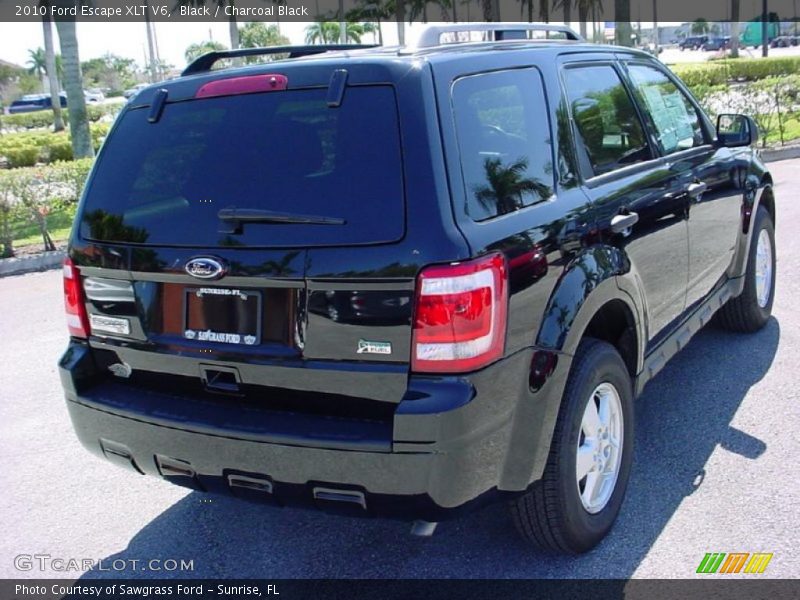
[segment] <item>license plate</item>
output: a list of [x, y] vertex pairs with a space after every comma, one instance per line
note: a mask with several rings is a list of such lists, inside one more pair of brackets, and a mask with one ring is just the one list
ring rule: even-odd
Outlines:
[[226, 288], [187, 288], [185, 300], [184, 337], [191, 340], [240, 345], [256, 345], [260, 343], [261, 325], [261, 293], [256, 291]]

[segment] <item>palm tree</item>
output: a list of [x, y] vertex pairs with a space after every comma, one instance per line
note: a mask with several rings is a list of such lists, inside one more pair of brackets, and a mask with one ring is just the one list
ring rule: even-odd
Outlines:
[[[239, 33], [238, 24], [235, 15], [231, 14], [229, 18], [229, 32], [231, 45], [231, 49], [235, 50], [240, 47]], [[178, 0], [174, 8], [173, 12], [179, 9], [180, 6], [188, 6], [198, 8], [206, 5], [206, 0]], [[229, 6], [234, 8], [235, 4], [235, 0], [210, 0], [220, 8], [220, 11], [224, 13], [225, 8]], [[286, 0], [275, 0], [273, 4], [284, 4]]]
[[349, 11], [346, 16], [347, 21], [363, 22], [374, 23], [374, 33], [377, 33], [379, 45], [383, 46], [383, 38], [381, 25], [382, 21], [390, 19], [392, 13], [390, 3], [379, 0], [358, 0], [359, 6]]
[[[305, 40], [307, 44], [334, 44], [339, 42], [340, 38], [340, 23], [335, 21], [318, 21], [305, 28]], [[361, 43], [361, 39], [365, 32], [364, 26], [358, 23], [348, 22], [345, 25], [345, 42], [350, 41], [357, 43]]]
[[398, 40], [400, 46], [405, 46], [405, 0], [394, 0], [395, 10], [395, 19], [397, 24]]
[[149, 0], [145, 0], [144, 4], [145, 8], [145, 17], [146, 35], [148, 47], [149, 65], [146, 65], [150, 72], [150, 83], [156, 83], [158, 79], [157, 61], [155, 48], [153, 27], [150, 19], [149, 6]]
[[222, 51], [227, 49], [224, 45], [218, 42], [210, 40], [208, 40], [201, 42], [192, 44], [186, 48], [184, 54], [187, 64], [191, 63], [197, 58], [205, 54], [212, 52]]
[[525, 196], [532, 194], [538, 195], [542, 199], [550, 198], [552, 191], [548, 186], [534, 178], [523, 177], [528, 168], [528, 159], [520, 158], [507, 166], [503, 166], [500, 159], [486, 158], [484, 164], [484, 168], [488, 185], [478, 186], [474, 191], [477, 200], [488, 210], [500, 215], [516, 211], [526, 205]]
[[709, 24], [707, 20], [703, 18], [698, 18], [692, 23], [691, 28], [691, 33], [698, 35], [703, 35], [708, 33], [710, 29]]
[[[482, 13], [485, 21], [500, 21], [500, 15], [499, 0], [481, 0]], [[542, 0], [544, 5], [548, 0]]]
[[563, 11], [563, 20], [564, 24], [568, 26], [571, 22], [571, 12], [572, 4], [573, 0], [553, 0], [553, 9], [561, 8]]
[[578, 18], [580, 30], [580, 35], [586, 40], [588, 32], [587, 29], [587, 23], [589, 19], [590, 9], [591, 11], [592, 0], [576, 0], [576, 4], [578, 11]]
[[39, 79], [43, 81], [46, 74], [46, 67], [45, 50], [41, 47], [34, 50], [28, 50], [29, 58], [27, 62], [28, 68], [27, 72], [30, 74], [36, 75]]
[[[54, 49], [52, 23], [49, 17], [49, 13], [45, 10], [42, 17], [42, 21], [45, 50], [45, 64], [51, 99], [51, 104], [54, 115], [54, 131], [57, 132], [63, 131], [65, 127], [63, 119], [61, 107], [60, 90], [56, 57]], [[47, 7], [46, 2], [43, 6]]]
[[739, 54], [739, 28], [740, 6], [740, 0], [731, 0], [731, 27], [730, 50], [730, 56], [733, 58], [738, 58]]
[[626, 46], [631, 46], [632, 42], [632, 32], [630, 14], [630, 0], [615, 0], [616, 38], [617, 45]]
[[69, 121], [73, 154], [76, 159], [95, 156], [88, 121], [84, 95], [78, 44], [76, 33], [76, 24], [74, 20], [57, 20], [56, 24], [59, 36], [61, 52], [64, 66], [64, 86], [67, 93]]

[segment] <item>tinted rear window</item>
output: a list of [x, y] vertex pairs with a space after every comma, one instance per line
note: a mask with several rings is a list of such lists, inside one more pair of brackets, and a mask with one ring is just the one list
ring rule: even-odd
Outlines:
[[[148, 123], [149, 108], [127, 111], [104, 147], [82, 211], [81, 236], [87, 239], [152, 245], [213, 246], [299, 246], [376, 243], [398, 240], [405, 232], [405, 217], [401, 156], [395, 95], [391, 86], [349, 87], [340, 108], [328, 108], [325, 89], [278, 92], [186, 101], [167, 105], [158, 123]], [[345, 219], [344, 225], [273, 224], [247, 223], [240, 234], [220, 233], [226, 226], [218, 219], [219, 210], [233, 207]]]

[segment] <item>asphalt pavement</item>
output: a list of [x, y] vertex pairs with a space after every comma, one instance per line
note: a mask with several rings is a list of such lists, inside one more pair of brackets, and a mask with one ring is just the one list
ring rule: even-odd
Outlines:
[[[530, 549], [518, 539], [504, 506], [497, 505], [441, 525], [429, 540], [411, 537], [407, 523], [337, 517], [308, 511], [264, 507], [188, 491], [149, 477], [138, 477], [95, 458], [80, 446], [71, 430], [55, 365], [67, 342], [58, 270], [0, 279], [0, 479], [3, 501], [0, 517], [0, 577], [211, 577], [324, 578], [331, 577], [430, 578], [692, 577], [706, 552], [773, 552], [765, 577], [797, 577], [800, 571], [795, 529], [800, 521], [800, 477], [797, 472], [800, 423], [800, 311], [795, 303], [800, 296], [800, 159], [770, 164], [776, 181], [778, 274], [774, 316], [765, 329], [755, 335], [738, 335], [707, 327], [651, 382], [637, 404], [636, 446], [632, 480], [615, 530], [595, 551], [580, 557], [552, 557]], [[56, 570], [74, 564], [53, 559], [103, 560], [88, 572]], [[193, 561], [193, 570], [165, 571], [180, 559]], [[39, 554], [51, 559], [24, 558]]]

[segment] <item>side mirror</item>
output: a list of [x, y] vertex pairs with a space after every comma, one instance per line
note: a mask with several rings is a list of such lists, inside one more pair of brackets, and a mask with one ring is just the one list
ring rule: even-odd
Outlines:
[[717, 138], [720, 145], [727, 147], [740, 147], [753, 145], [758, 141], [759, 133], [759, 128], [755, 121], [750, 117], [746, 115], [736, 114], [722, 114], [717, 117]]

